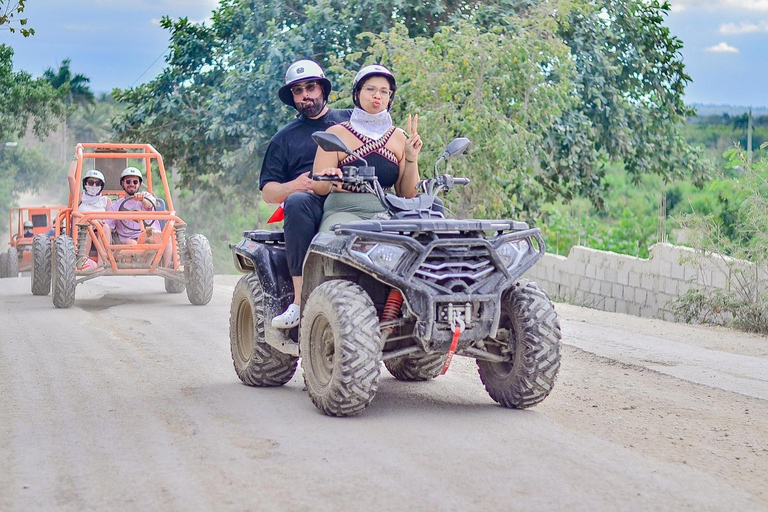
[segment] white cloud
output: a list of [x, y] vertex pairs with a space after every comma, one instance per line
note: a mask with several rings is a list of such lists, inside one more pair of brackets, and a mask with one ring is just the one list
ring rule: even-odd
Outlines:
[[758, 23], [754, 23], [748, 22], [739, 24], [731, 23], [727, 23], [720, 26], [719, 32], [724, 35], [732, 35], [749, 34], [761, 32], [768, 32], [768, 21], [762, 21]]
[[768, 12], [768, 0], [671, 0], [671, 12], [682, 12], [691, 10], [722, 11], [734, 12], [738, 11], [763, 12]]
[[739, 53], [739, 49], [729, 45], [725, 42], [721, 42], [714, 46], [705, 48], [705, 51], [709, 52], [718, 53]]

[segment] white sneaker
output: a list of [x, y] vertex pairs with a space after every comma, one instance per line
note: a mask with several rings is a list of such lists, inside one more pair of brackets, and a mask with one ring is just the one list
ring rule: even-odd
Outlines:
[[282, 329], [289, 329], [295, 327], [299, 324], [300, 314], [300, 306], [296, 304], [291, 304], [286, 310], [285, 312], [278, 316], [273, 318], [271, 322], [272, 327]]

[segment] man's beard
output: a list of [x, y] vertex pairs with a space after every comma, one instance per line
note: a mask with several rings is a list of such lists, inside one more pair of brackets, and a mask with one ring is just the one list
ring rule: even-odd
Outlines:
[[315, 100], [309, 100], [295, 103], [297, 111], [305, 116], [305, 117], [312, 118], [320, 114], [325, 107], [326, 106], [326, 102], [324, 98], [319, 98]]

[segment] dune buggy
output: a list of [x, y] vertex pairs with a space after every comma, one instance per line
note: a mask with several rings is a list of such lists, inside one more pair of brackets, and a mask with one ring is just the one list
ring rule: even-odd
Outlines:
[[[230, 314], [230, 342], [235, 371], [244, 383], [255, 386], [281, 386], [293, 378], [300, 355], [307, 391], [316, 407], [328, 416], [352, 416], [367, 407], [377, 392], [381, 362], [396, 379], [406, 381], [430, 380], [446, 372], [454, 354], [475, 359], [482, 382], [492, 399], [506, 408], [527, 408], [544, 400], [552, 390], [560, 364], [561, 329], [552, 301], [541, 287], [520, 277], [544, 254], [544, 242], [539, 229], [514, 220], [446, 219], [435, 205], [437, 193], [469, 181], [436, 172], [440, 161], [462, 153], [470, 141], [456, 138], [434, 166], [434, 177], [422, 182], [423, 193], [408, 200], [383, 191], [371, 166], [345, 167], [343, 182], [364, 186], [378, 197], [387, 212], [386, 218], [336, 224], [330, 233], [317, 234], [304, 261], [300, 327], [289, 330], [272, 328], [270, 319], [284, 311], [293, 299], [292, 281], [288, 271], [282, 231], [249, 230], [233, 249], [235, 267], [245, 274], [235, 287]], [[316, 133], [312, 136], [324, 150], [351, 153], [334, 134]]]
[[[33, 240], [36, 235], [46, 235], [51, 229], [52, 218], [65, 206], [40, 206], [38, 207], [13, 207], [9, 213], [9, 220], [10, 246], [7, 252], [0, 254], [0, 278], [17, 277], [18, 273], [31, 270], [32, 264], [32, 248]], [[27, 223], [31, 223], [32, 227], [28, 230], [23, 226]]]
[[[213, 290], [213, 260], [209, 243], [205, 236], [198, 234], [186, 236], [186, 223], [176, 214], [162, 156], [150, 144], [78, 143], [70, 172], [70, 194], [67, 207], [60, 212], [56, 219], [55, 235], [51, 241], [36, 237], [33, 244], [32, 290], [38, 294], [51, 293], [54, 306], [65, 309], [74, 303], [76, 285], [99, 276], [119, 275], [124, 276], [155, 275], [164, 278], [166, 291], [179, 294], [186, 289], [187, 297], [192, 304], [203, 305], [211, 301]], [[115, 202], [126, 194], [120, 186], [120, 174], [127, 167], [135, 167], [142, 171], [143, 181], [142, 188], [158, 199], [153, 211], [81, 211], [79, 207], [82, 192], [81, 181], [86, 170], [96, 169], [105, 176], [105, 184], [100, 194], [110, 196]], [[146, 230], [135, 245], [122, 244], [116, 234], [105, 227], [105, 221], [110, 219], [119, 222], [136, 222]], [[150, 225], [156, 220], [160, 222], [161, 231], [154, 231]], [[161, 261], [168, 246], [172, 257], [167, 261]], [[158, 187], [153, 181], [153, 172], [161, 179]]]

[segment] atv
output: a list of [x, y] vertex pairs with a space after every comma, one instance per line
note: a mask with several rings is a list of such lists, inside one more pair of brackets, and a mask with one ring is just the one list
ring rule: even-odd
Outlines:
[[[185, 290], [189, 301], [195, 305], [205, 305], [211, 300], [213, 291], [213, 260], [210, 245], [205, 236], [198, 234], [186, 236], [186, 224], [176, 213], [161, 154], [149, 144], [79, 143], [75, 149], [75, 156], [70, 169], [70, 194], [67, 208], [60, 211], [56, 219], [55, 236], [49, 241], [36, 237], [33, 244], [33, 261], [32, 284], [33, 293], [46, 295], [50, 290], [54, 307], [67, 308], [74, 304], [76, 285], [97, 277], [111, 275], [154, 275], [164, 278], [166, 292], [179, 294]], [[157, 199], [157, 204], [152, 211], [80, 211], [81, 181], [86, 168], [99, 170], [106, 179], [101, 194], [116, 200], [126, 195], [120, 186], [121, 171], [130, 166], [143, 169], [144, 188]], [[122, 243], [115, 233], [106, 228], [104, 221], [109, 219], [118, 222], [137, 222], [143, 229], [136, 244], [130, 245]], [[169, 245], [171, 257], [167, 263], [160, 261]], [[160, 179], [158, 186], [153, 187], [153, 170]], [[158, 221], [161, 229], [155, 232], [152, 227], [153, 221]]]
[[422, 193], [408, 200], [384, 191], [368, 163], [346, 147], [336, 135], [318, 132], [312, 136], [325, 151], [341, 151], [355, 156], [365, 165], [344, 167], [342, 182], [362, 186], [377, 196], [386, 210], [385, 218], [336, 224], [330, 233], [317, 233], [304, 260], [300, 326], [289, 330], [273, 328], [270, 320], [284, 311], [293, 299], [293, 288], [286, 261], [283, 231], [256, 230], [244, 232], [244, 239], [232, 247], [235, 265], [244, 275], [235, 286], [230, 313], [230, 343], [235, 372], [244, 383], [254, 386], [281, 386], [293, 378], [300, 356], [306, 389], [316, 407], [329, 416], [349, 416], [360, 412], [370, 404], [377, 392], [381, 362], [396, 379], [404, 381], [431, 380], [446, 372], [454, 354], [476, 359], [479, 375], [490, 397], [505, 408], [525, 408], [538, 404], [551, 393], [560, 365], [561, 328], [550, 296], [536, 283], [520, 278], [546, 251], [540, 230], [514, 220], [446, 219], [435, 201], [438, 193], [470, 180], [438, 173], [438, 164], [464, 152], [470, 141], [462, 137], [451, 142], [435, 164], [433, 177], [421, 182]]

